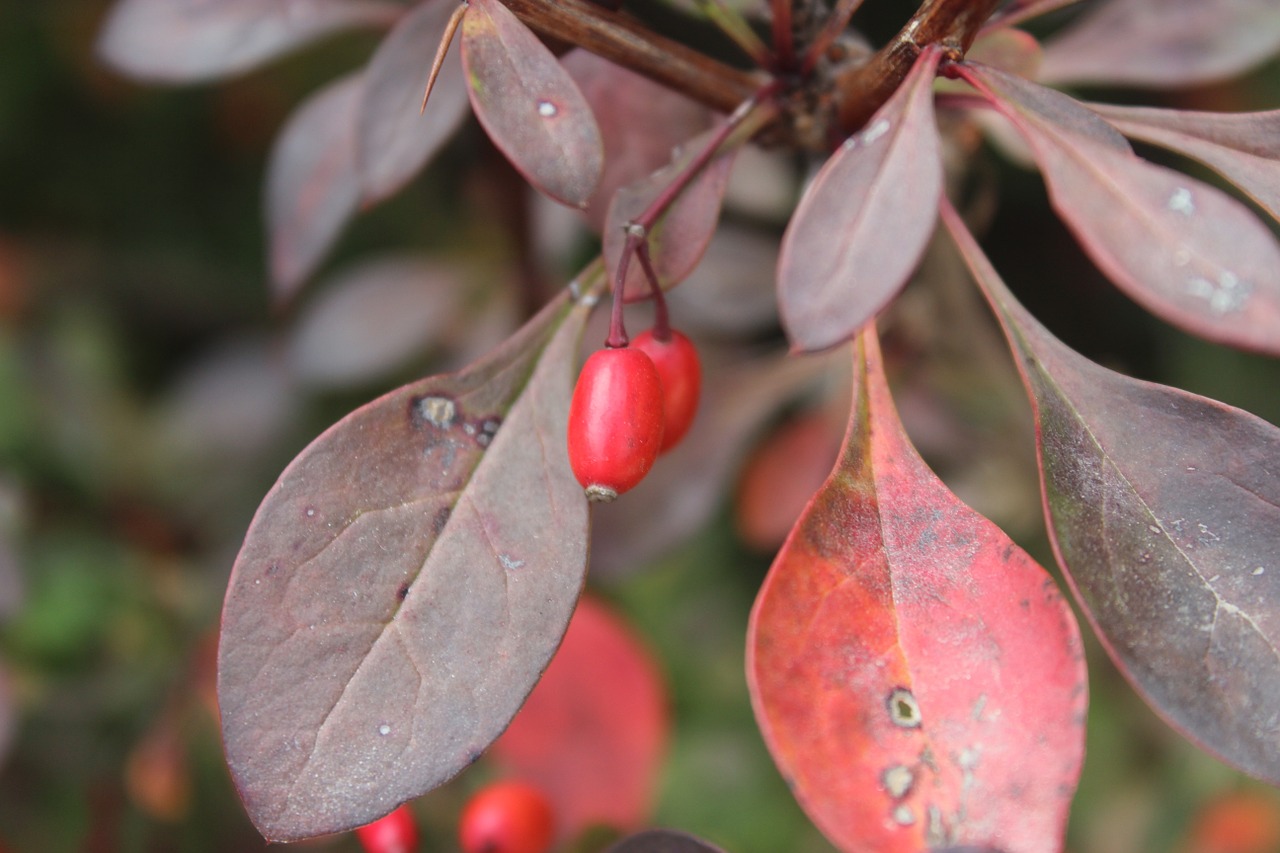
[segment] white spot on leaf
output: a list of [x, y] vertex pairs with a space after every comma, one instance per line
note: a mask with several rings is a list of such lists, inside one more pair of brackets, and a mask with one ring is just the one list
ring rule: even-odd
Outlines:
[[1167, 208], [1172, 211], [1176, 212], [1188, 217], [1192, 216], [1195, 212], [1195, 207], [1193, 197], [1191, 191], [1185, 188], [1176, 188], [1167, 203]]
[[538, 101], [537, 108], [538, 114], [545, 118], [551, 118], [556, 116], [558, 112], [556, 105], [549, 101]]

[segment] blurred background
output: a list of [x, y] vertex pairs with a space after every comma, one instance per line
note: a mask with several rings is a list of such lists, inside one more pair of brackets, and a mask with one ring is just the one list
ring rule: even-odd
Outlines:
[[[248, 851], [265, 847], [244, 816], [222, 761], [213, 688], [218, 614], [230, 567], [255, 507], [286, 463], [326, 426], [362, 403], [416, 376], [458, 367], [494, 344], [593, 251], [591, 238], [562, 216], [533, 205], [541, 254], [533, 279], [508, 211], [515, 182], [472, 121], [406, 191], [358, 218], [298, 300], [274, 305], [267, 282], [261, 187], [271, 142], [292, 108], [319, 85], [365, 60], [377, 37], [346, 34], [224, 83], [176, 88], [137, 85], [100, 66], [92, 47], [108, 5], [104, 0], [0, 0], [0, 851]], [[789, 158], [764, 155], [732, 189], [724, 232], [673, 308], [697, 333], [717, 381], [689, 458], [718, 449], [703, 478], [674, 461], [622, 513], [599, 517], [591, 585], [633, 628], [665, 681], [671, 729], [654, 796], [652, 824], [683, 828], [739, 853], [831, 850], [794, 804], [757, 734], [742, 673], [743, 641], [750, 605], [790, 519], [827, 470], [842, 428], [838, 364], [787, 362], [770, 292], [771, 255], [803, 169]], [[996, 520], [1046, 566], [1052, 565], [1040, 522], [1028, 413], [1008, 362], [970, 290], [913, 284], [885, 323], [903, 416], [924, 453], [962, 497]], [[1068, 840], [1074, 853], [1261, 853], [1280, 851], [1280, 797], [1192, 748], [1145, 708], [1090, 640], [1092, 700], [1086, 765]], [[1232, 403], [1280, 424], [1280, 364], [1195, 341], [1151, 318], [1099, 278], [1046, 207], [1041, 179], [987, 155], [983, 168], [1002, 196], [986, 243], [997, 266], [1034, 312], [1064, 340], [1104, 364]], [[1200, 109], [1257, 109], [1280, 106], [1280, 66], [1274, 63], [1237, 82], [1160, 100]], [[467, 793], [494, 771], [485, 762], [415, 804], [428, 850], [453, 850], [456, 815]], [[878, 39], [894, 31], [910, 4], [872, 3], [860, 19]], [[357, 850], [350, 835], [309, 843], [330, 850]]]

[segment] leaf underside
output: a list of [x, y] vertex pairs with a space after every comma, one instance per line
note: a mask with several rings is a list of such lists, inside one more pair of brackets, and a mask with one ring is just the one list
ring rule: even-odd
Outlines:
[[461, 53], [473, 109], [491, 140], [534, 187], [553, 199], [574, 207], [584, 206], [593, 193], [603, 171], [603, 144], [600, 132], [584, 95], [548, 48], [499, 0], [472, 0], [462, 22]]
[[420, 110], [433, 56], [455, 7], [444, 0], [423, 0], [398, 23], [371, 58], [366, 74], [367, 81], [358, 118], [356, 159], [365, 203], [379, 201], [397, 192], [421, 169], [452, 135], [470, 110], [465, 80], [457, 48], [450, 50], [436, 80], [426, 110]]
[[[676, 286], [693, 272], [715, 233], [729, 177], [737, 152], [736, 148], [714, 157], [689, 183], [648, 231], [647, 239], [652, 263], [663, 290]], [[621, 188], [616, 192], [607, 210], [602, 238], [604, 255], [611, 280], [615, 280], [627, 236], [626, 230], [711, 142], [714, 131], [708, 131], [682, 145], [671, 162], [647, 177]], [[627, 301], [643, 300], [651, 295], [651, 286], [640, 264], [633, 259], [628, 268], [624, 297]]]
[[1272, 0], [1111, 0], [1097, 5], [1076, 24], [1047, 43], [1040, 78], [1051, 83], [1087, 83], [1175, 88], [1233, 77], [1280, 51], [1280, 17]]
[[1090, 108], [1098, 112], [1127, 135], [1171, 150], [1204, 163], [1246, 193], [1275, 219], [1280, 220], [1280, 110], [1245, 113], [1212, 113], [1145, 107], [1128, 107], [1091, 103]]
[[966, 230], [949, 221], [961, 251], [1004, 326], [1035, 407], [1046, 516], [1057, 557], [1113, 659], [1148, 703], [1187, 736], [1246, 772], [1275, 783], [1280, 779], [1280, 529], [1280, 430], [1248, 413], [1183, 391], [1125, 377], [1094, 364], [1057, 341], [1014, 300]]
[[1082, 757], [1086, 686], [1080, 639], [1073, 617], [1051, 578], [995, 526], [957, 500], [925, 466], [901, 429], [882, 372], [874, 331], [870, 325], [859, 339], [854, 408], [842, 458], [825, 485], [815, 496], [776, 559], [752, 613], [748, 636], [748, 678], [758, 723], [776, 761], [808, 815], [840, 850], [912, 853], [950, 844], [991, 845], [1009, 853], [1059, 850]]
[[1050, 202], [1100, 269], [1131, 297], [1162, 318], [1206, 339], [1272, 354], [1280, 354], [1280, 247], [1271, 231], [1241, 203], [1217, 189], [1185, 175], [1141, 160], [1128, 150], [1079, 129], [1100, 119], [1086, 108], [1059, 96], [1059, 111], [1053, 115], [1036, 109], [1048, 90], [985, 66], [971, 65], [966, 70], [986, 91], [1029, 143], [1049, 189]]
[[355, 126], [364, 85], [364, 75], [357, 71], [327, 85], [296, 108], [276, 140], [267, 168], [266, 221], [269, 239], [272, 294], [278, 304], [290, 300], [322, 260], [358, 207], [360, 189], [355, 160]]
[[336, 31], [347, 28], [391, 25], [404, 11], [398, 4], [376, 0], [309, 0], [305, 3], [272, 0], [220, 0], [216, 2], [194, 2], [190, 0], [119, 0], [105, 21], [97, 46], [98, 55], [116, 69], [139, 79], [176, 83], [198, 82], [245, 72], [269, 60]]
[[358, 410], [320, 436], [288, 467], [257, 512], [233, 571], [224, 608], [219, 656], [219, 696], [227, 761], [251, 819], [268, 839], [284, 841], [343, 830], [368, 822], [445, 781], [476, 759], [512, 718], [560, 642], [584, 579], [588, 515], [584, 496], [568, 465], [564, 431], [578, 340], [588, 309], [564, 295], [492, 355], [458, 374], [432, 377], [403, 387]]
[[[917, 264], [934, 228], [936, 205], [943, 186], [940, 144], [934, 118], [932, 87], [938, 60], [937, 52], [924, 53], [895, 95], [870, 119], [865, 130], [851, 138], [828, 160], [799, 204], [784, 235], [778, 267], [778, 297], [783, 323], [794, 349], [804, 351], [822, 350], [849, 339], [899, 292]], [[889, 251], [885, 239], [893, 240]]]

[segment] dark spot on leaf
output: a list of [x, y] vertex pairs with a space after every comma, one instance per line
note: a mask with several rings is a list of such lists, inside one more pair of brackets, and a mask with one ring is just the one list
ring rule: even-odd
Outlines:
[[1031, 603], [1029, 599], [1024, 598], [1019, 601], [1019, 606], [1024, 610], [1029, 610]]
[[468, 756], [468, 764], [473, 764], [479, 760], [483, 754], [483, 750], [473, 750]]
[[268, 565], [266, 572], [266, 576], [273, 576], [277, 574], [280, 570], [280, 564], [277, 562], [273, 562]]
[[432, 531], [435, 536], [441, 535], [451, 515], [452, 510], [452, 506], [443, 506], [435, 514], [432, 521]]
[[904, 688], [897, 688], [891, 692], [887, 698], [886, 703], [892, 722], [899, 727], [908, 728], [918, 728], [922, 722], [920, 709], [911, 691]]
[[410, 585], [407, 583], [403, 583], [398, 587], [396, 595], [398, 599], [401, 601], [405, 600], [408, 594]]

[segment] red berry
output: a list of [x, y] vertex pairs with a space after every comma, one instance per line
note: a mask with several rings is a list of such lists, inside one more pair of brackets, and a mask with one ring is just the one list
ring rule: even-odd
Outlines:
[[632, 341], [631, 346], [649, 355], [657, 370], [662, 384], [665, 416], [664, 438], [659, 452], [667, 451], [681, 440], [692, 424], [698, 406], [701, 383], [701, 366], [696, 348], [686, 336], [672, 329], [669, 339], [664, 341], [655, 337], [652, 331], [646, 331]]
[[572, 469], [590, 499], [608, 501], [638, 484], [651, 468], [661, 447], [664, 424], [663, 395], [661, 380], [652, 360], [642, 351], [630, 348], [605, 348], [592, 354], [585, 363], [574, 391], [568, 419], [568, 451]]
[[460, 843], [464, 853], [544, 853], [551, 845], [554, 834], [554, 816], [550, 802], [538, 788], [523, 782], [510, 781], [496, 783], [483, 789], [471, 798], [461, 814], [459, 826]]
[[418, 833], [416, 823], [408, 804], [399, 807], [382, 818], [355, 830], [358, 838], [367, 853], [412, 853], [418, 848]]

